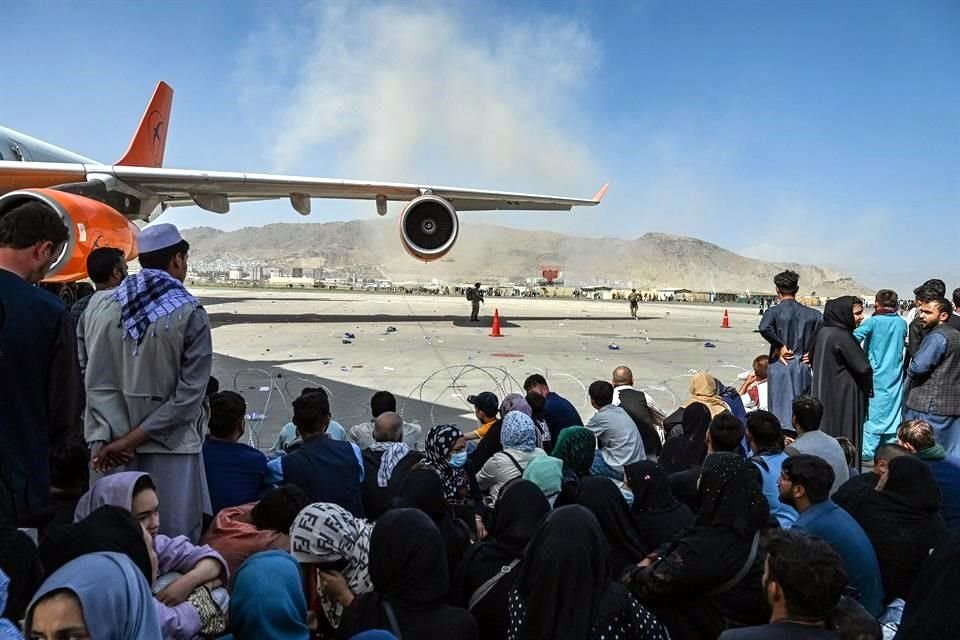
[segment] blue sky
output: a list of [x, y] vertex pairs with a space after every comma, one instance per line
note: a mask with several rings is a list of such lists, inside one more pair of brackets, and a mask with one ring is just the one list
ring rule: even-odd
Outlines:
[[[956, 2], [556, 2], [532, 4], [474, 2], [372, 3], [356, 1], [310, 3], [180, 2], [163, 3], [79, 2], [8, 3], [4, 8], [4, 62], [0, 80], [0, 123], [109, 163], [122, 154], [156, 81], [163, 78], [176, 89], [166, 166], [392, 180], [590, 196], [606, 179], [614, 183], [602, 207], [565, 215], [465, 214], [467, 218], [577, 234], [635, 237], [650, 230], [695, 236], [754, 257], [821, 263], [852, 273], [871, 286], [906, 289], [933, 275], [960, 287], [960, 225], [960, 5]], [[237, 205], [227, 217], [183, 209], [164, 218], [185, 226], [207, 225], [228, 228], [304, 220], [283, 203]], [[313, 221], [374, 217], [373, 205], [315, 202]]]

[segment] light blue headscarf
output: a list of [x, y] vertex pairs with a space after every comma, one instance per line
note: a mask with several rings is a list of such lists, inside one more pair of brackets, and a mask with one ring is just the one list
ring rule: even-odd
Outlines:
[[291, 555], [283, 551], [275, 550], [258, 553], [246, 560], [236, 574], [230, 602], [230, 630], [232, 634], [223, 640], [309, 640], [310, 632], [306, 623], [307, 605], [303, 592], [299, 565]]
[[537, 431], [533, 420], [528, 416], [518, 411], [511, 411], [503, 419], [501, 431], [501, 442], [504, 449], [513, 449], [524, 452], [531, 452], [536, 448], [537, 440]]
[[81, 556], [66, 564], [51, 575], [41, 586], [27, 610], [26, 627], [30, 630], [34, 609], [39, 601], [54, 591], [65, 590], [72, 592], [80, 602], [87, 628], [92, 640], [163, 640], [155, 609], [154, 598], [143, 574], [126, 555], [110, 552], [101, 552]]
[[[15, 624], [4, 618], [0, 618], [0, 640], [23, 640], [23, 636]], [[5, 610], [10, 579], [1, 569], [0, 572], [0, 614]]]

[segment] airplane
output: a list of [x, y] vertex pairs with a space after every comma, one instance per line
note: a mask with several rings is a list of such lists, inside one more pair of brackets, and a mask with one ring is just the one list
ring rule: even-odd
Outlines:
[[95, 248], [107, 246], [123, 249], [128, 262], [137, 256], [136, 239], [140, 226], [152, 222], [169, 207], [194, 205], [216, 214], [228, 214], [232, 202], [288, 199], [295, 211], [305, 216], [311, 212], [311, 198], [374, 200], [378, 215], [387, 215], [387, 201], [407, 202], [399, 218], [401, 246], [413, 257], [428, 262], [441, 258], [452, 249], [459, 235], [458, 211], [520, 210], [525, 211], [570, 211], [573, 206], [594, 206], [599, 204], [609, 185], [604, 185], [592, 199], [584, 199], [423, 185], [249, 173], [162, 168], [174, 90], [163, 81], [159, 82], [125, 154], [114, 165], [106, 165], [7, 128], [0, 126], [0, 218], [24, 201], [38, 201], [58, 214], [70, 231], [68, 243], [43, 282], [54, 286], [66, 302], [77, 295], [73, 284], [86, 278], [86, 258]]

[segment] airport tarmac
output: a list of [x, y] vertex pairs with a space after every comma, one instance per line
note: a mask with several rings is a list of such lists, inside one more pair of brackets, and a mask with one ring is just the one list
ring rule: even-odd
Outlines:
[[[481, 309], [481, 323], [468, 322], [470, 303], [459, 297], [398, 295], [301, 289], [289, 290], [194, 288], [210, 316], [215, 354], [213, 372], [224, 390], [237, 390], [248, 403], [248, 435], [251, 443], [266, 450], [292, 414], [291, 402], [305, 386], [324, 386], [330, 397], [334, 419], [347, 428], [370, 419], [369, 400], [375, 391], [384, 389], [396, 394], [403, 419], [423, 425], [424, 433], [434, 424], [453, 423], [468, 431], [477, 426], [466, 396], [486, 390], [502, 395], [522, 391], [522, 382], [531, 372], [544, 374], [552, 389], [571, 400], [585, 421], [594, 413], [585, 389], [596, 379], [609, 380], [616, 365], [627, 365], [634, 371], [636, 386], [647, 391], [668, 414], [686, 398], [690, 374], [704, 368], [728, 385], [738, 385], [736, 377], [749, 368], [754, 357], [767, 352], [767, 344], [755, 331], [759, 320], [757, 307], [729, 306], [731, 329], [721, 329], [724, 304], [643, 303], [637, 320], [630, 319], [628, 302], [530, 298], [489, 298]], [[490, 337], [493, 310], [499, 309], [503, 338]]]

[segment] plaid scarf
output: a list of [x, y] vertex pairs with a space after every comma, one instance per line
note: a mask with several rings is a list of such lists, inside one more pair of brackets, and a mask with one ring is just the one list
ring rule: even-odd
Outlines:
[[150, 325], [161, 318], [172, 314], [182, 307], [188, 305], [199, 306], [198, 302], [185, 288], [181, 282], [162, 270], [146, 269], [126, 278], [116, 290], [112, 297], [121, 304], [121, 319], [126, 334], [139, 345], [143, 340]]
[[368, 448], [372, 451], [382, 451], [381, 463], [378, 472], [378, 486], [384, 488], [388, 486], [391, 477], [397, 465], [411, 450], [407, 444], [400, 442], [375, 442]]

